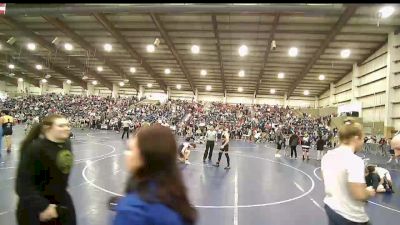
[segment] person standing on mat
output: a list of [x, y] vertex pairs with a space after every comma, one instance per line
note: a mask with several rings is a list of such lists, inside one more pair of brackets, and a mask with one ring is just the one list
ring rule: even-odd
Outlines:
[[127, 135], [127, 139], [129, 139], [130, 123], [131, 122], [127, 119], [125, 119], [122, 123], [123, 130], [122, 139], [124, 139], [125, 134]]
[[322, 158], [321, 167], [325, 190], [325, 199], [324, 197], [325, 209], [330, 225], [369, 225], [369, 218], [365, 210], [365, 205], [368, 199], [374, 196], [376, 192], [371, 188], [367, 188], [364, 171], [364, 162], [361, 157], [357, 156], [355, 153], [362, 151], [364, 135], [360, 124], [352, 121], [347, 121], [339, 130], [339, 134], [340, 146], [330, 151]]
[[3, 118], [1, 117], [0, 117], [0, 158], [1, 156], [2, 148], [3, 134], [3, 125], [2, 127], [3, 122]]
[[19, 225], [42, 225], [46, 224], [69, 225], [76, 225], [76, 218], [74, 206], [70, 195], [67, 190], [68, 180], [73, 164], [73, 156], [71, 144], [69, 138], [71, 129], [68, 120], [64, 117], [60, 115], [51, 115], [44, 118], [42, 122], [32, 127], [28, 134], [22, 142], [20, 149], [20, 161], [18, 166], [16, 182], [16, 192], [19, 198], [16, 212], [17, 220]]
[[3, 110], [2, 113], [2, 117], [3, 135], [5, 140], [6, 150], [7, 148], [7, 153], [11, 153], [12, 143], [13, 125], [15, 125], [15, 122], [13, 117], [9, 115], [9, 111], [7, 110]]
[[129, 139], [128, 144], [128, 151], [126, 151], [126, 164], [130, 174], [125, 191], [125, 196], [118, 200], [114, 198], [109, 202], [111, 203], [118, 201], [115, 208], [116, 214], [112, 225], [195, 225], [197, 218], [197, 213], [195, 208], [190, 203], [180, 170], [176, 163], [177, 147], [174, 134], [166, 127], [153, 125], [148, 127], [142, 127], [137, 133], [134, 138]]
[[322, 137], [321, 135], [320, 135], [316, 143], [317, 153], [317, 159], [318, 161], [322, 159], [324, 148], [325, 142]]
[[206, 145], [206, 149], [203, 156], [203, 162], [206, 162], [206, 159], [208, 155], [208, 161], [211, 161], [214, 147], [215, 143], [216, 141], [217, 143], [217, 133], [215, 130], [213, 126], [212, 125], [208, 131], [207, 130], [206, 137], [206, 141], [207, 139]]
[[226, 131], [222, 133], [222, 145], [220, 147], [220, 151], [218, 156], [218, 160], [215, 166], [218, 167], [219, 167], [221, 158], [222, 158], [222, 154], [224, 153], [227, 161], [227, 166], [223, 169], [230, 169], [230, 158], [228, 153], [229, 149], [229, 132], [227, 128]]
[[293, 158], [293, 154], [294, 154], [296, 159], [297, 159], [297, 150], [296, 148], [299, 142], [299, 138], [295, 132], [294, 132], [290, 138], [289, 141], [291, 149], [291, 158]]

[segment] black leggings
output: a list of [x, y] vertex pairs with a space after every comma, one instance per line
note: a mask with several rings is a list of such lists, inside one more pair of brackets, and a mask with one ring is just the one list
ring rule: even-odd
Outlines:
[[215, 142], [213, 141], [207, 141], [206, 144], [206, 149], [203, 156], [203, 160], [206, 160], [208, 154], [208, 159], [211, 160], [214, 147]]
[[293, 152], [295, 156], [297, 159], [297, 152], [296, 147], [298, 146], [291, 146], [291, 157], [293, 157]]
[[128, 140], [129, 138], [129, 127], [124, 127], [123, 131], [122, 138], [123, 139], [126, 133]]
[[[227, 165], [229, 168], [230, 164], [230, 159], [229, 155], [227, 151], [225, 151], [225, 156], [227, 161]], [[218, 158], [218, 162], [217, 163], [219, 164], [222, 157], [223, 151], [220, 151], [219, 154]]]

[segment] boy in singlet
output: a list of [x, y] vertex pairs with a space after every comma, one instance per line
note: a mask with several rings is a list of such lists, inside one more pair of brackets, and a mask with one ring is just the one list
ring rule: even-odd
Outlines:
[[3, 135], [5, 139], [5, 143], [7, 151], [7, 153], [10, 153], [11, 151], [12, 141], [13, 127], [15, 124], [14, 118], [13, 117], [9, 115], [9, 111], [8, 110], [4, 110], [2, 111], [3, 125], [2, 123], [3, 131]]

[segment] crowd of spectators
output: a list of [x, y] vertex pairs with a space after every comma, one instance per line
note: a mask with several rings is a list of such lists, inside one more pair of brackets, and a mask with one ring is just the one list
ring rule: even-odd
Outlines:
[[75, 127], [97, 129], [111, 129], [119, 131], [123, 123], [129, 122], [132, 131], [144, 123], [159, 123], [170, 128], [179, 135], [193, 138], [203, 137], [210, 126], [214, 127], [220, 136], [223, 130], [229, 130], [232, 139], [241, 139], [251, 142], [275, 142], [278, 129], [284, 136], [284, 142], [291, 134], [295, 133], [300, 137], [306, 136], [311, 141], [316, 141], [320, 135], [333, 145], [335, 141], [336, 131], [329, 128], [331, 116], [314, 118], [306, 114], [296, 113], [294, 109], [273, 105], [259, 105], [225, 104], [215, 102], [207, 103], [179, 100], [169, 100], [162, 104], [144, 104], [138, 103], [138, 99], [134, 97], [128, 98], [113, 98], [109, 97], [50, 94], [36, 96], [28, 96], [13, 98], [7, 98], [0, 106], [10, 110], [16, 120], [21, 121], [31, 120], [33, 118], [39, 119], [49, 114], [58, 113], [66, 116]]

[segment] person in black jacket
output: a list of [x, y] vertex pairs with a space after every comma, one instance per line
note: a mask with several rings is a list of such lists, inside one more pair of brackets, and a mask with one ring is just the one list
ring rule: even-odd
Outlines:
[[289, 140], [289, 143], [291, 147], [291, 158], [293, 158], [293, 153], [294, 153], [296, 160], [297, 158], [297, 152], [296, 148], [298, 144], [299, 140], [299, 138], [297, 134], [295, 133], [293, 133]]
[[66, 225], [76, 225], [76, 219], [74, 207], [71, 197], [67, 191], [68, 179], [73, 163], [73, 157], [71, 145], [69, 140], [70, 132], [70, 124], [62, 115], [51, 115], [44, 118], [42, 122], [32, 127], [29, 133], [22, 142], [20, 151], [21, 155], [17, 173], [16, 186], [16, 192], [19, 197], [17, 209], [17, 220], [19, 225], [43, 225], [47, 224]]

